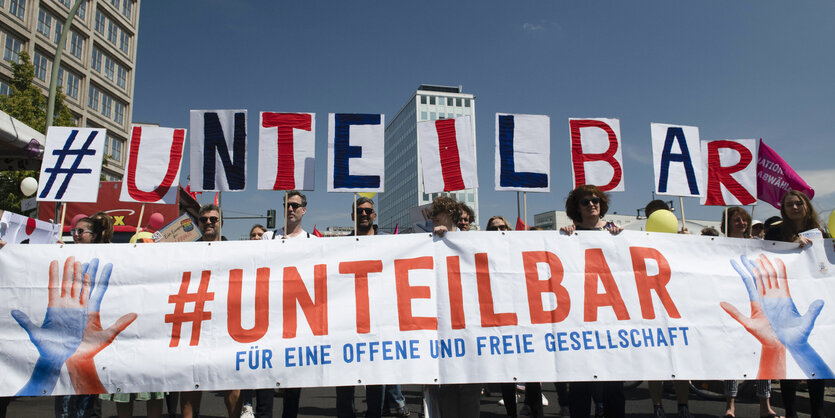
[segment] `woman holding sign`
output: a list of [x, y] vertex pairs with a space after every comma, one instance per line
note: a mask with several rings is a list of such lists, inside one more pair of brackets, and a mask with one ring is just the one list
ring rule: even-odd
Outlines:
[[[595, 186], [591, 185], [584, 185], [576, 188], [570, 192], [566, 200], [566, 214], [573, 220], [573, 225], [562, 227], [560, 231], [571, 236], [575, 231], [607, 231], [613, 235], [619, 234], [623, 229], [610, 222], [603, 221], [603, 217], [607, 213], [609, 200], [608, 195]], [[568, 405], [571, 418], [586, 418], [590, 417], [592, 394], [598, 389], [602, 394], [603, 410], [605, 418], [621, 418], [625, 416], [625, 397], [622, 381], [593, 382], [589, 381], [582, 382], [570, 382], [568, 390]]]
[[[732, 207], [723, 212], [720, 228], [727, 237], [734, 238], [751, 238], [750, 231], [752, 218], [746, 210], [740, 207]], [[759, 415], [762, 417], [775, 418], [779, 417], [770, 406], [771, 383], [770, 380], [756, 380], [756, 394], [759, 399], [760, 407]], [[725, 384], [726, 410], [724, 417], [729, 418], [735, 417], [735, 401], [737, 396], [739, 384], [738, 380], [727, 380]]]
[[[824, 238], [830, 238], [828, 234], [821, 229], [817, 214], [809, 199], [803, 192], [791, 190], [781, 199], [781, 206], [782, 224], [768, 230], [765, 239], [769, 240], [789, 242], [797, 242], [801, 248], [813, 244], [811, 240], [801, 235], [802, 232], [817, 229], [822, 233]], [[824, 399], [825, 379], [809, 379], [807, 383], [810, 402], [811, 414], [812, 418], [824, 417]], [[796, 390], [799, 380], [781, 380], [781, 390], [786, 412], [786, 417], [796, 417]]]

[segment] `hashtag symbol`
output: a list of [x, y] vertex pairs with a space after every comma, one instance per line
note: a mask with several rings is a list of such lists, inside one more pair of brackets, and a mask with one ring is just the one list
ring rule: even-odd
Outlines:
[[[192, 322], [191, 340], [189, 346], [198, 346], [202, 322], [211, 319], [211, 312], [204, 311], [204, 306], [205, 302], [214, 300], [214, 292], [208, 292], [208, 288], [211, 272], [209, 271], [203, 271], [197, 293], [188, 293], [188, 289], [191, 276], [191, 272], [184, 272], [178, 294], [170, 295], [168, 302], [175, 305], [174, 309], [174, 313], [165, 315], [165, 323], [172, 323], [171, 341], [168, 347], [177, 347], [179, 344], [183, 322]], [[194, 302], [194, 310], [191, 312], [185, 312], [185, 304], [189, 302]]]
[[[44, 172], [49, 174], [47, 181], [39, 197], [43, 198], [47, 196], [59, 174], [65, 174], [64, 179], [55, 196], [56, 199], [61, 199], [65, 192], [73, 175], [91, 173], [91, 168], [83, 169], [78, 167], [85, 155], [96, 155], [96, 149], [90, 149], [93, 140], [99, 131], [91, 131], [86, 141], [80, 149], [70, 149], [78, 134], [79, 130], [72, 130], [63, 148], [51, 151], [53, 154], [58, 156], [55, 166], [50, 168], [46, 168]], [[63, 168], [65, 157], [75, 155], [75, 159], [70, 168]]]

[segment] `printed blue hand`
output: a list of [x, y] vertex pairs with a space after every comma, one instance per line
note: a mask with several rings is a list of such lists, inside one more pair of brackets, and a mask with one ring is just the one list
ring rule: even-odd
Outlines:
[[64, 362], [75, 352], [82, 340], [87, 321], [87, 305], [92, 284], [89, 275], [84, 275], [81, 263], [75, 261], [74, 257], [69, 257], [64, 263], [63, 280], [59, 280], [59, 264], [57, 260], [51, 261], [49, 270], [48, 303], [44, 323], [39, 327], [33, 324], [28, 315], [18, 310], [11, 311], [13, 317], [28, 334], [30, 339], [40, 353], [29, 381], [17, 394], [21, 396], [31, 396], [49, 394], [54, 388]]
[[88, 310], [88, 316], [85, 330], [82, 341], [75, 352], [66, 362], [71, 382], [77, 394], [86, 394], [107, 393], [98, 376], [93, 357], [113, 342], [117, 335], [133, 322], [137, 317], [137, 313], [131, 313], [124, 315], [108, 328], [104, 330], [101, 324], [100, 313], [101, 302], [108, 288], [113, 266], [109, 263], [104, 266], [101, 272], [101, 276], [97, 277], [99, 264], [99, 259], [94, 259], [88, 264], [84, 264], [83, 271], [91, 277], [92, 289]]
[[[774, 259], [775, 268], [766, 256], [762, 255], [753, 262], [744, 256], [741, 260], [747, 271], [755, 280], [756, 285], [764, 289], [761, 299], [763, 309], [772, 328], [782, 343], [789, 351], [794, 359], [809, 378], [833, 378], [833, 372], [809, 343], [808, 339], [814, 327], [815, 322], [825, 303], [821, 300], [816, 300], [811, 303], [805, 315], [800, 314], [790, 294], [785, 264], [778, 258]], [[739, 271], [738, 265], [734, 267]]]
[[727, 302], [721, 302], [720, 306], [733, 318], [739, 323], [762, 344], [758, 374], [757, 379], [781, 379], [786, 377], [786, 361], [785, 356], [786, 348], [780, 340], [769, 322], [762, 305], [762, 300], [765, 288], [756, 286], [754, 276], [732, 259], [731, 264], [740, 276], [748, 294], [750, 303], [750, 317], [744, 315], [734, 306]]

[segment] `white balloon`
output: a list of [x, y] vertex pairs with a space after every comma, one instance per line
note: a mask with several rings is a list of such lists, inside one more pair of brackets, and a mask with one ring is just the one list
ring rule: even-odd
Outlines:
[[36, 192], [38, 188], [38, 184], [36, 179], [32, 177], [27, 177], [22, 180], [20, 185], [20, 189], [23, 194], [28, 197], [32, 195]]

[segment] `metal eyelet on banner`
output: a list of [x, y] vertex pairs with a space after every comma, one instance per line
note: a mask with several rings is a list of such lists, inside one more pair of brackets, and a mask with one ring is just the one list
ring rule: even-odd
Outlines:
[[362, 384], [362, 380], [360, 379], [357, 380], [358, 384]]
[[438, 382], [438, 378], [434, 378], [434, 382]]
[[674, 380], [676, 376], [675, 375], [675, 374], [672, 374], [671, 376]]
[[116, 390], [117, 392], [121, 392], [121, 388], [118, 388], [117, 386]]
[[598, 377], [597, 375], [593, 375], [593, 377], [595, 380], [599, 378]]
[[280, 386], [280, 382], [276, 382], [276, 386], [279, 387]]
[[517, 381], [517, 377], [513, 377], [513, 380], [514, 382]]
[[195, 389], [199, 388], [199, 384], [195, 384], [194, 387], [195, 385]]

